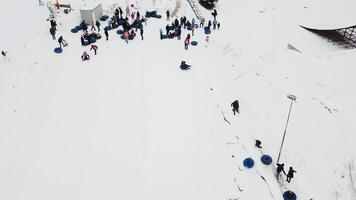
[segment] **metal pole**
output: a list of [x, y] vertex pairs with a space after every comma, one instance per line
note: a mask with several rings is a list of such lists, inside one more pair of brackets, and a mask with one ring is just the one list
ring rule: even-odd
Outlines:
[[280, 157], [284, 142], [285, 138], [288, 125], [291, 111], [293, 103], [293, 101], [295, 100], [291, 99], [291, 102], [288, 115], [286, 124], [283, 136], [282, 141], [279, 152], [277, 162], [278, 164], [279, 162]]

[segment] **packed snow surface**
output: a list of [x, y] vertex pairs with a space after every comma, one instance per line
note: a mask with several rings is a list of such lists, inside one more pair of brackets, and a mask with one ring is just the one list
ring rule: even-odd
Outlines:
[[[197, 29], [190, 40], [199, 42], [185, 51], [183, 41], [189, 32], [183, 28], [181, 40], [173, 39], [160, 40], [159, 29], [166, 26], [165, 10], [172, 10], [179, 5], [175, 18], [185, 16], [190, 20], [195, 16], [187, 1], [165, 0], [127, 0], [123, 1], [105, 0], [68, 0], [60, 3], [70, 3], [73, 9], [69, 14], [64, 14], [62, 8], [57, 14], [57, 39], [61, 34], [69, 44], [60, 55], [52, 51], [58, 44], [49, 33], [48, 9], [34, 1], [13, 0], [1, 3], [0, 12], [0, 49], [8, 52], [6, 57], [0, 59], [0, 200], [96, 200], [100, 199], [171, 200], [283, 200], [282, 194], [288, 190], [293, 191], [300, 200], [356, 200], [356, 124], [353, 116], [356, 111], [356, 51], [341, 49], [326, 40], [299, 27], [301, 25], [313, 28], [330, 29], [355, 25], [355, 2], [350, 0], [335, 1], [327, 0], [279, 0], [219, 1], [216, 8], [221, 28], [212, 32], [207, 43], [203, 28]], [[149, 18], [144, 27], [144, 41], [138, 36], [127, 43], [113, 30], [109, 31], [109, 40], [97, 40], [98, 56], [79, 43], [82, 32], [71, 34], [70, 29], [80, 24], [80, 9], [84, 4], [102, 3], [105, 15], [113, 16], [113, 3], [122, 7], [124, 12], [127, 6], [133, 4], [132, 12], [139, 10], [142, 16], [146, 10], [155, 10], [162, 15], [161, 19]], [[275, 167], [291, 101], [286, 97], [293, 93], [297, 98], [293, 105], [280, 162], [285, 163], [285, 171], [291, 166], [297, 171], [291, 183], [286, 183], [284, 175], [278, 182]], [[273, 157], [273, 164], [267, 167], [259, 160], [264, 153]], [[255, 160], [255, 166], [249, 170], [241, 164], [248, 156]], [[233, 115], [230, 104], [237, 99], [240, 103], [240, 114]], [[182, 59], [192, 66], [188, 72], [178, 68]], [[213, 19], [211, 12], [198, 5], [207, 21]], [[84, 50], [92, 57], [83, 63], [80, 57]], [[262, 141], [262, 150], [254, 146], [255, 138]], [[299, 51], [287, 49], [288, 43]], [[107, 22], [102, 22], [102, 30]]]

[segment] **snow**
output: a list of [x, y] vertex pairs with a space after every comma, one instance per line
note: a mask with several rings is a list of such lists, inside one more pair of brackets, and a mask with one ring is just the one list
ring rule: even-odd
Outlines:
[[[313, 28], [343, 27], [353, 25], [354, 12], [349, 12], [356, 4], [349, 0], [340, 2], [315, 0], [286, 2], [281, 0], [240, 2], [234, 1], [219, 1], [217, 8], [221, 29], [212, 33], [208, 44], [202, 29], [196, 30], [192, 40], [198, 41], [198, 46], [184, 50], [183, 40], [159, 40], [159, 28], [166, 26], [165, 9], [174, 9], [176, 0], [126, 1], [117, 3], [124, 9], [133, 2], [143, 16], [146, 10], [157, 10], [163, 19], [149, 19], [144, 29], [145, 40], [141, 41], [139, 36], [127, 44], [113, 31], [109, 31], [109, 41], [99, 40], [97, 57], [88, 48], [80, 46], [80, 33], [74, 34], [69, 30], [79, 24], [82, 1], [69, 1], [74, 10], [67, 15], [62, 13], [58, 14], [58, 38], [61, 34], [69, 44], [60, 55], [52, 51], [58, 44], [49, 34], [48, 11], [46, 7], [39, 7], [36, 1], [10, 1], [0, 8], [2, 34], [0, 38], [1, 50], [8, 50], [9, 60], [0, 60], [0, 199], [28, 200], [57, 199], [215, 199], [282, 199], [282, 193], [287, 190], [295, 191], [299, 199], [332, 199], [345, 200], [356, 199], [355, 174], [356, 147], [353, 143], [356, 126], [352, 117], [356, 107], [354, 88], [355, 84], [355, 50], [342, 50], [298, 26], [303, 25]], [[291, 165], [297, 172], [290, 183], [275, 178], [275, 165], [290, 104], [287, 94], [296, 94], [297, 100], [293, 106], [281, 159], [286, 164], [285, 171]], [[190, 19], [195, 16], [187, 2], [182, 0], [177, 16], [185, 15]], [[101, 2], [105, 13], [111, 15], [112, 0], [87, 1], [88, 4]], [[264, 153], [274, 158], [273, 166], [265, 166], [259, 160]], [[238, 98], [240, 104], [240, 114], [234, 116], [229, 105]], [[245, 169], [242, 163], [247, 156], [255, 160], [255, 168]], [[188, 71], [181, 71], [178, 66], [183, 59], [193, 67]], [[80, 56], [85, 50], [91, 54], [90, 61], [82, 62]], [[254, 139], [262, 140], [262, 151], [254, 147]], [[205, 18], [212, 20], [211, 12], [201, 8]], [[288, 43], [298, 49], [301, 53], [287, 49]], [[182, 39], [189, 32], [183, 30]]]

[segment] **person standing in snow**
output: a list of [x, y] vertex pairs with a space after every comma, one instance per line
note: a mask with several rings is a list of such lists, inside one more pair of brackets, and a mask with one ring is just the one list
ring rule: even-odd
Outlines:
[[104, 29], [104, 33], [106, 37], [106, 41], [108, 41], [108, 35], [109, 37], [108, 33], [108, 30], [106, 29]]
[[294, 171], [292, 167], [290, 167], [288, 172], [287, 175], [287, 179], [286, 180], [289, 184], [291, 180], [294, 176], [294, 173], [296, 173], [295, 169]]
[[126, 17], [127, 19], [130, 15], [130, 9], [128, 5], [126, 8]]
[[213, 22], [213, 30], [215, 30], [217, 25], [217, 21], [215, 19]]
[[205, 23], [205, 18], [202, 18], [200, 22], [200, 27], [204, 27]]
[[213, 12], [212, 13], [212, 14], [214, 18], [214, 20], [216, 20], [217, 12], [215, 8]]
[[61, 49], [63, 44], [64, 47], [64, 40], [62, 36], [60, 36], [58, 40], [58, 42], [60, 46]]
[[94, 55], [97, 55], [97, 51], [98, 47], [94, 44], [92, 44], [90, 50], [94, 50]]
[[52, 36], [52, 39], [55, 40], [56, 40], [56, 35], [55, 37], [56, 31], [55, 27], [52, 26], [49, 31]]
[[277, 163], [277, 171], [276, 169], [277, 173], [277, 181], [279, 178], [279, 176], [281, 172], [283, 172], [285, 176], [286, 174], [286, 173], [284, 169], [284, 163], [281, 164]]
[[210, 30], [212, 24], [210, 19], [209, 21], [208, 24], [208, 29]]
[[188, 48], [190, 41], [190, 35], [189, 33], [184, 41], [185, 49], [188, 50]]
[[220, 28], [220, 21], [217, 25], [218, 31]]
[[235, 100], [235, 101], [231, 103], [232, 108], [233, 106], [233, 108], [232, 110], [235, 116], [236, 112], [239, 113], [239, 104], [238, 100]]
[[170, 19], [170, 11], [168, 9], [166, 12], [167, 21], [171, 20]]
[[91, 31], [94, 31], [92, 30], [96, 31], [95, 24], [93, 20], [91, 24], [92, 28], [91, 26]]
[[98, 32], [100, 32], [100, 25], [101, 25], [99, 21], [100, 20], [96, 20], [96, 25], [98, 29]]
[[143, 27], [141, 27], [140, 32], [140, 33], [142, 40], [144, 39], [143, 34]]

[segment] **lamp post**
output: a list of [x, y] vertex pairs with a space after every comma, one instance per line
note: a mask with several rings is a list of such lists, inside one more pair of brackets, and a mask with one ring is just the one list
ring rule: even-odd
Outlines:
[[291, 100], [290, 106], [287, 119], [285, 128], [281, 144], [278, 156], [277, 163], [279, 163], [279, 161], [280, 157], [284, 142], [285, 138], [288, 125], [291, 111], [292, 109], [293, 102], [296, 101], [296, 96], [290, 94], [286, 96], [288, 97], [287, 98]]

